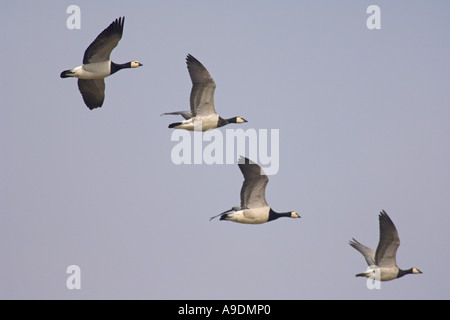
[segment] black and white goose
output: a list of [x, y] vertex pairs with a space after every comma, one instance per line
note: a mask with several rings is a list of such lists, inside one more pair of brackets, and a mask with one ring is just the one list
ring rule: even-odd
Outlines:
[[122, 64], [116, 64], [110, 60], [110, 55], [112, 51], [117, 45], [122, 37], [125, 17], [114, 20], [104, 31], [103, 30], [85, 51], [82, 65], [72, 69], [63, 71], [59, 77], [64, 78], [73, 77], [78, 78], [78, 88], [82, 95], [84, 101], [87, 106], [91, 110], [102, 106], [104, 101], [105, 93], [105, 85], [104, 78], [109, 76], [122, 69], [129, 68], [136, 68], [143, 65], [137, 61], [132, 61]]
[[364, 277], [383, 281], [387, 281], [399, 278], [407, 274], [418, 274], [422, 273], [420, 270], [414, 267], [407, 270], [403, 270], [398, 267], [396, 263], [396, 253], [400, 243], [398, 233], [394, 224], [385, 211], [384, 210], [380, 213], [379, 218], [380, 238], [376, 251], [363, 245], [353, 238], [353, 241], [350, 241], [350, 245], [361, 253], [364, 257], [371, 269], [362, 273], [356, 274], [356, 277]]
[[239, 207], [235, 207], [220, 214], [210, 218], [210, 220], [221, 215], [220, 220], [226, 220], [240, 223], [251, 224], [260, 224], [275, 220], [281, 217], [300, 218], [300, 217], [297, 213], [293, 211], [281, 213], [275, 212], [267, 203], [265, 197], [265, 190], [269, 180], [260, 166], [247, 158], [241, 157], [238, 163], [238, 165], [244, 177], [244, 181], [241, 190], [241, 203]]
[[192, 55], [188, 54], [186, 60], [189, 73], [193, 84], [190, 96], [190, 111], [180, 111], [165, 113], [161, 115], [180, 115], [187, 120], [170, 124], [168, 128], [183, 129], [193, 131], [205, 131], [227, 125], [231, 123], [241, 123], [248, 122], [240, 116], [227, 119], [221, 118], [216, 112], [214, 106], [214, 93], [216, 88], [216, 84], [205, 67], [195, 58]]

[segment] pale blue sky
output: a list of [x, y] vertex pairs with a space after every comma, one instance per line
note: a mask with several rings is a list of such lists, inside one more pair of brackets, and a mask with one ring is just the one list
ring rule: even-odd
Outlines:
[[[86, 299], [103, 298], [194, 299], [450, 299], [450, 280], [445, 271], [450, 264], [450, 199], [450, 82], [449, 1], [132, 1], [3, 1], [0, 13], [2, 71], [0, 77], [0, 298]], [[189, 52], [207, 67], [216, 83], [216, 109], [223, 117], [242, 116], [249, 121], [240, 128], [280, 129], [280, 171], [269, 179], [267, 201], [277, 211], [297, 210], [301, 220], [281, 219], [258, 227], [214, 220], [208, 218], [239, 203], [239, 192], [243, 179], [237, 165], [174, 165], [169, 156], [174, 145], [167, 125], [178, 118], [160, 117], [161, 112], [187, 109], [191, 83], [184, 60]], [[145, 64], [142, 68], [122, 71], [106, 79], [106, 98], [102, 109], [91, 111], [84, 105], [74, 79], [59, 79], [60, 71], [80, 65], [85, 49], [103, 29], [119, 16], [126, 16], [123, 38], [110, 57], [118, 64], [136, 59]], [[366, 269], [364, 258], [347, 243], [353, 237], [374, 249], [378, 241], [378, 213], [384, 208], [397, 226], [401, 241], [396, 262], [403, 268], [417, 267], [425, 273], [382, 284], [382, 290], [368, 290], [364, 279], [353, 277]], [[82, 290], [66, 289], [66, 267], [75, 263], [81, 267]], [[381, 6], [381, 30], [366, 29], [366, 8], [373, 3]], [[73, 3], [81, 7], [81, 30], [66, 29], [67, 7]]]

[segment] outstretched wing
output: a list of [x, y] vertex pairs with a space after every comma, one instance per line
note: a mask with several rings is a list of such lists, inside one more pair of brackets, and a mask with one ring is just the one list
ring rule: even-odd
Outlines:
[[169, 112], [161, 114], [161, 116], [164, 115], [181, 115], [184, 119], [188, 120], [188, 119], [192, 118], [192, 114], [191, 111], [178, 111], [174, 112]]
[[349, 242], [350, 245], [361, 253], [364, 257], [366, 261], [369, 266], [375, 265], [375, 251], [372, 249], [363, 245], [356, 240], [357, 239], [352, 238], [352, 241]]
[[214, 106], [214, 95], [216, 84], [205, 67], [195, 58], [192, 55], [188, 54], [186, 60], [188, 70], [193, 84], [190, 97], [190, 103], [191, 111], [193, 116], [204, 116], [211, 115], [216, 113]]
[[104, 30], [100, 33], [97, 37], [89, 46], [85, 51], [83, 60], [83, 64], [105, 61], [110, 60], [110, 55], [112, 51], [117, 45], [122, 37], [125, 17], [117, 19], [113, 22]]
[[241, 157], [238, 164], [241, 171], [245, 179], [242, 186], [241, 191], [241, 208], [258, 208], [268, 206], [265, 197], [265, 192], [266, 186], [269, 180], [260, 166], [255, 163], [247, 158]]
[[90, 110], [101, 107], [103, 103], [105, 95], [105, 83], [103, 79], [78, 79], [78, 86], [79, 90], [82, 95], [84, 101]]
[[397, 266], [396, 261], [396, 253], [398, 248], [400, 244], [400, 240], [395, 225], [384, 210], [379, 214], [380, 238], [378, 246], [376, 251], [375, 258], [376, 265], [380, 267], [393, 267]]

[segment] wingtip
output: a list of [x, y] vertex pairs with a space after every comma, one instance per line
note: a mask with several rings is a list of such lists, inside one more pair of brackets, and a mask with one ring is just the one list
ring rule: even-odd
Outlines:
[[240, 155], [238, 160], [238, 164], [256, 164], [253, 161], [248, 158], [244, 156]]
[[123, 31], [125, 18], [125, 16], [117, 18], [112, 22], [112, 25], [114, 25], [114, 28], [116, 32], [119, 31], [122, 35]]
[[248, 160], [247, 158], [241, 155], [240, 155], [238, 159], [238, 164], [245, 164]]
[[188, 66], [191, 64], [199, 64], [203, 66], [201, 62], [192, 55], [193, 54], [188, 53], [186, 57], [186, 62]]
[[104, 101], [103, 101], [100, 103], [93, 103], [93, 102], [83, 98], [83, 102], [84, 101], [86, 106], [91, 110], [97, 109], [102, 107]]
[[379, 219], [380, 223], [385, 223], [394, 224], [392, 220], [386, 212], [385, 210], [382, 210], [379, 215]]
[[353, 247], [358, 246], [356, 245], [360, 244], [355, 238], [351, 238], [353, 239], [349, 240], [349, 245]]
[[90, 109], [88, 110], [93, 110], [98, 109], [102, 107], [102, 105], [88, 105], [86, 106]]

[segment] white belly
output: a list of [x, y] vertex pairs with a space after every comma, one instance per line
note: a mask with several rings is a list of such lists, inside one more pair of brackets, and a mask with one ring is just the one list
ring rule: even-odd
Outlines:
[[399, 270], [398, 268], [381, 268], [381, 281], [389, 281], [397, 278], [397, 277]]
[[73, 69], [74, 75], [74, 77], [81, 79], [101, 79], [105, 78], [110, 75], [110, 71], [111, 61], [105, 61], [103, 62], [98, 62], [84, 65], [77, 67]]
[[395, 267], [391, 268], [382, 268], [372, 269], [368, 271], [364, 272], [364, 276], [371, 279], [381, 281], [389, 281], [397, 278], [398, 273], [399, 269]]
[[226, 219], [227, 220], [240, 223], [251, 224], [259, 224], [264, 223], [268, 221], [270, 207], [262, 207], [262, 208], [250, 209], [241, 210], [234, 213], [228, 215]]
[[183, 121], [180, 126], [174, 127], [177, 129], [184, 129], [190, 131], [205, 131], [217, 128], [218, 121], [219, 117], [217, 113], [212, 115], [203, 117], [195, 117], [188, 120]]

